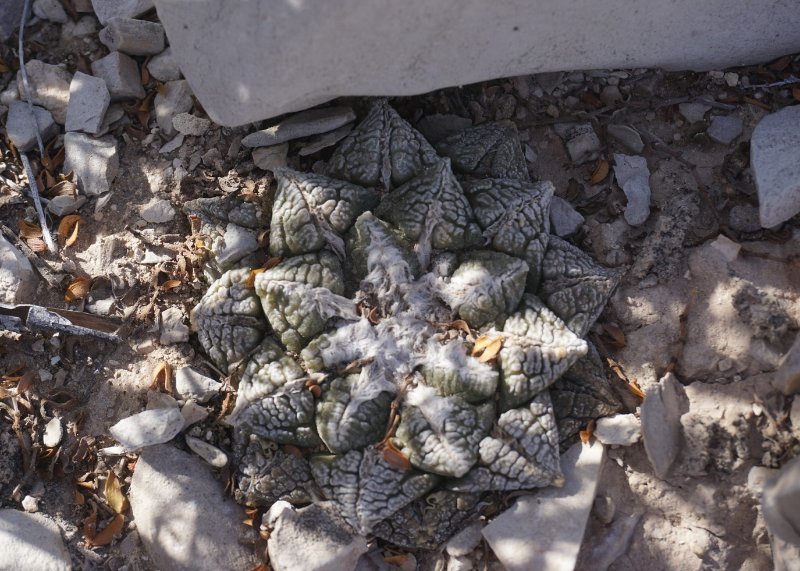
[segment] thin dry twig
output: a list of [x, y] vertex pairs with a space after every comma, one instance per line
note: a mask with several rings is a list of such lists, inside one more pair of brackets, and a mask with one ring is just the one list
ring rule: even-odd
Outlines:
[[[33, 124], [39, 150], [41, 158], [45, 156], [44, 146], [33, 106], [29, 82], [25, 66], [23, 46], [24, 40], [24, 29], [30, 9], [30, 0], [25, 0], [21, 17], [18, 38], [19, 36], [18, 54], [23, 86], [28, 107]], [[57, 248], [48, 228], [37, 184], [29, 161], [25, 152], [20, 150], [20, 155], [25, 171], [43, 234], [43, 239], [50, 253], [57, 253]]]

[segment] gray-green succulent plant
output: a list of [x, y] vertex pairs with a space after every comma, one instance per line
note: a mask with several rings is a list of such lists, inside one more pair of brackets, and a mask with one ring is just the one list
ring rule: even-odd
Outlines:
[[[515, 490], [562, 484], [558, 444], [576, 433], [588, 420], [616, 411], [620, 405], [608, 385], [596, 350], [584, 339], [619, 279], [573, 245], [549, 234], [549, 206], [554, 186], [530, 179], [513, 123], [487, 123], [448, 137], [434, 148], [384, 101], [376, 101], [365, 118], [333, 153], [324, 175], [277, 169], [277, 190], [269, 224], [269, 253], [283, 260], [248, 283], [251, 269], [217, 258], [217, 268], [226, 270], [192, 311], [192, 325], [209, 357], [226, 373], [242, 370], [235, 410], [228, 420], [235, 427], [240, 497], [249, 504], [268, 504], [281, 498], [304, 503], [323, 496], [333, 502], [342, 518], [359, 534], [373, 533], [404, 545], [434, 545], [459, 526], [464, 517], [431, 512], [426, 505], [467, 512], [482, 492]], [[238, 205], [204, 222], [224, 237], [233, 223], [252, 232], [265, 229], [258, 205]], [[479, 359], [471, 355], [478, 336], [495, 341], [495, 348]], [[208, 216], [213, 207], [194, 201], [191, 211]], [[217, 250], [225, 253], [223, 238]]]

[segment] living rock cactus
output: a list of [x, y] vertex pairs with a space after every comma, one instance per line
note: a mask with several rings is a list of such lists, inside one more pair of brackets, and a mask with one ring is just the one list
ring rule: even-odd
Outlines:
[[[618, 410], [618, 402], [609, 388], [598, 355], [584, 337], [601, 312], [619, 277], [570, 244], [549, 234], [549, 206], [554, 186], [530, 180], [513, 123], [487, 123], [448, 137], [434, 148], [384, 101], [378, 101], [330, 158], [324, 175], [277, 169], [277, 190], [269, 224], [269, 254], [281, 262], [257, 274], [243, 262], [231, 267], [231, 257], [215, 260], [223, 273], [192, 312], [192, 324], [205, 351], [225, 373], [241, 372], [238, 399], [229, 421], [235, 427], [239, 495], [248, 504], [268, 504], [280, 498], [303, 503], [322, 496], [332, 501], [342, 518], [358, 533], [378, 535], [407, 546], [436, 544], [454, 531], [483, 492], [519, 490], [561, 484], [559, 444], [576, 433], [588, 420]], [[232, 223], [257, 233], [261, 206], [232, 206], [214, 218], [210, 204], [193, 204], [209, 228], [217, 228], [216, 250], [226, 253], [225, 238]], [[430, 514], [431, 504], [449, 511]]]

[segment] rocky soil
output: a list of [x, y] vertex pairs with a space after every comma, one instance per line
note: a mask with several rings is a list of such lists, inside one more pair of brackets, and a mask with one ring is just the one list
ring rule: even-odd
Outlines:
[[[0, 224], [0, 302], [73, 310], [96, 316], [117, 333], [112, 337], [84, 331], [0, 330], [0, 568], [38, 561], [38, 567], [121, 570], [297, 568], [296, 553], [306, 547], [306, 563], [363, 569], [748, 569], [798, 569], [796, 548], [766, 525], [760, 499], [766, 481], [800, 452], [799, 348], [795, 342], [800, 322], [800, 201], [796, 193], [797, 135], [800, 131], [800, 55], [749, 67], [700, 73], [645, 69], [566, 72], [511, 78], [390, 101], [400, 114], [431, 141], [487, 120], [509, 120], [517, 127], [531, 176], [555, 184], [551, 231], [590, 252], [604, 265], [625, 270], [624, 278], [591, 334], [625, 400], [626, 414], [597, 422], [561, 460], [568, 481], [564, 489], [489, 498], [480, 518], [438, 551], [399, 549], [374, 538], [354, 537], [319, 506], [297, 510], [281, 501], [267, 512], [243, 509], [231, 500], [231, 430], [222, 420], [234, 404], [236, 382], [210, 364], [190, 330], [187, 316], [209, 285], [203, 270], [207, 246], [182, 207], [190, 199], [213, 196], [271, 196], [278, 165], [319, 172], [336, 144], [367, 111], [368, 99], [338, 100], [333, 111], [292, 118], [276, 139], [275, 120], [238, 128], [223, 128], [210, 122], [165, 46], [154, 12], [96, 15], [87, 1], [37, 0], [25, 37], [24, 57], [46, 153], [41, 157], [21, 96], [16, 34], [0, 45]], [[58, 251], [48, 252], [24, 173], [21, 151], [26, 151], [37, 178]], [[116, 423], [146, 410], [133, 429]]]

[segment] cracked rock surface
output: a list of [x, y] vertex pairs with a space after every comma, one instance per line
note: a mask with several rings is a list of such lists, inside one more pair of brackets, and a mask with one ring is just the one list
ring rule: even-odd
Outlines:
[[[211, 275], [220, 275], [191, 314], [191, 322], [206, 353], [223, 372], [240, 375], [238, 400], [228, 422], [234, 425], [239, 500], [251, 505], [268, 505], [280, 499], [298, 503], [325, 497], [355, 533], [378, 535], [401, 546], [436, 546], [470, 522], [481, 494], [562, 485], [558, 449], [589, 420], [619, 410], [595, 349], [584, 339], [618, 282], [618, 274], [597, 264], [588, 254], [549, 233], [549, 208], [554, 188], [549, 182], [531, 181], [513, 123], [499, 122], [472, 127], [439, 140], [435, 149], [384, 101], [376, 101], [363, 121], [339, 144], [322, 175], [276, 168], [277, 189], [268, 223], [261, 204], [214, 199], [193, 202], [188, 208], [211, 239]], [[226, 227], [233, 224], [254, 233], [268, 231], [272, 263], [253, 272], [246, 256], [225, 256]]]

